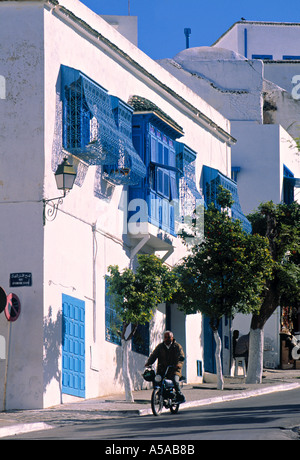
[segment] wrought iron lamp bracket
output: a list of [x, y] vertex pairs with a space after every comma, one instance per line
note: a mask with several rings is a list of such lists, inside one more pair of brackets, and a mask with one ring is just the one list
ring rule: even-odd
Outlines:
[[57, 216], [58, 208], [63, 202], [63, 200], [66, 196], [69, 191], [70, 190], [64, 190], [64, 194], [62, 196], [54, 198], [48, 199], [43, 199], [43, 223], [45, 226], [46, 220], [51, 221], [55, 220], [56, 216]]

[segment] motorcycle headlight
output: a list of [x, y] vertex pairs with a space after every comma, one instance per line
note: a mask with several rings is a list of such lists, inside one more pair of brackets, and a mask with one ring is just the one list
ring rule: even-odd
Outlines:
[[156, 384], [157, 383], [161, 382], [162, 378], [160, 375], [156, 375], [154, 381], [155, 379]]

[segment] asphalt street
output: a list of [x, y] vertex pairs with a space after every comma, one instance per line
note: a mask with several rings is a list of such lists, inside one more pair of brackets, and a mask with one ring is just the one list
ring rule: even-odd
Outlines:
[[132, 441], [133, 445], [142, 440], [162, 441], [173, 443], [204, 440], [285, 440], [300, 439], [300, 388], [278, 393], [267, 394], [241, 400], [231, 401], [194, 408], [188, 408], [175, 415], [165, 413], [158, 417], [150, 415], [142, 417], [118, 418], [106, 420], [91, 421], [87, 420], [81, 423], [59, 427], [55, 427], [50, 430], [39, 431], [6, 438], [7, 439], [63, 440], [104, 440], [101, 444], [103, 452], [114, 443], [115, 448], [124, 441]]

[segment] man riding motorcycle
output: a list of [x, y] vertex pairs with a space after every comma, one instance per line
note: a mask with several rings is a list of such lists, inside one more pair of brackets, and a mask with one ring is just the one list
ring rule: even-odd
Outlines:
[[158, 345], [151, 354], [146, 362], [145, 367], [151, 366], [158, 359], [157, 374], [163, 377], [168, 366], [173, 366], [168, 370], [167, 378], [173, 381], [178, 403], [179, 402], [184, 402], [185, 398], [181, 391], [179, 382], [184, 359], [185, 359], [183, 349], [181, 345], [175, 341], [172, 331], [165, 331], [164, 336], [163, 342]]

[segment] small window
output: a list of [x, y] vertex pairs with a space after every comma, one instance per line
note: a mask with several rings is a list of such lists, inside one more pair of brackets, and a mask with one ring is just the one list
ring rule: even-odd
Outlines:
[[253, 54], [252, 57], [252, 59], [270, 60], [274, 59], [273, 58], [273, 56], [271, 55], [263, 55]]
[[168, 199], [169, 201], [170, 197], [170, 178], [169, 171], [158, 167], [156, 173], [156, 179], [157, 177], [156, 186], [156, 191], [164, 197]]
[[298, 55], [299, 56], [295, 55], [296, 56], [288, 55], [284, 55], [283, 58], [283, 60], [300, 60], [300, 56]]

